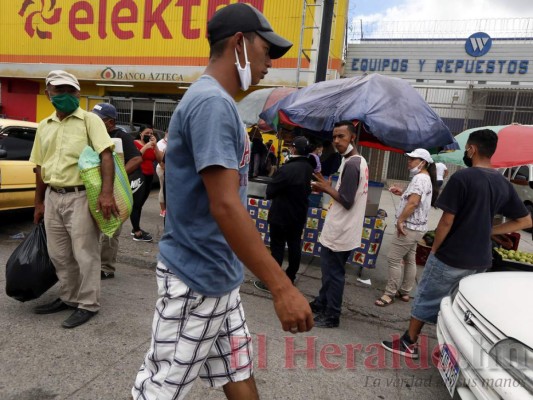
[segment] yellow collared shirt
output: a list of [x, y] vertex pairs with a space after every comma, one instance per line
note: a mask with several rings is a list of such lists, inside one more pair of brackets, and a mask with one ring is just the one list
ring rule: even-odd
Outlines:
[[108, 148], [114, 150], [114, 145], [101, 118], [94, 114], [79, 108], [60, 122], [55, 112], [50, 116], [41, 121], [37, 129], [35, 140], [30, 157], [30, 161], [41, 167], [41, 174], [44, 183], [54, 187], [66, 187], [83, 185], [79, 172], [78, 163], [79, 156], [85, 147], [90, 144], [98, 154]]

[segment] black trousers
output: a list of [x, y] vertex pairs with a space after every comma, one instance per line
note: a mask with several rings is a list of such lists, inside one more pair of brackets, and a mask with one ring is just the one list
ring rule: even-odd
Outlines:
[[301, 243], [301, 238], [304, 226], [303, 224], [297, 227], [272, 223], [270, 225], [270, 247], [272, 256], [278, 263], [281, 267], [284, 257], [285, 244], [287, 244], [288, 250], [288, 261], [289, 265], [286, 271], [287, 276], [294, 282], [300, 265], [302, 244]]
[[131, 182], [132, 189], [133, 195], [133, 202], [132, 211], [130, 215], [130, 221], [132, 225], [133, 230], [136, 232], [141, 230], [140, 223], [142, 208], [150, 192], [151, 180], [149, 183], [150, 185], [145, 181], [145, 176], [141, 174], [138, 178]]

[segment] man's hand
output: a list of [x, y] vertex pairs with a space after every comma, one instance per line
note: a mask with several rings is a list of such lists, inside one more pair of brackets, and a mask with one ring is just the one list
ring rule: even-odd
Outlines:
[[288, 290], [283, 291], [279, 295], [275, 296], [273, 302], [276, 313], [284, 331], [294, 333], [310, 331], [314, 325], [313, 316], [308, 302], [302, 294], [292, 285]]
[[314, 173], [313, 176], [315, 177], [316, 181], [312, 181], [311, 184], [313, 190], [319, 192], [326, 192], [326, 194], [331, 187], [332, 178], [330, 176], [327, 182], [322, 174], [318, 172], [319, 173]]
[[96, 212], [101, 212], [106, 220], [109, 220], [111, 217], [111, 215], [118, 217], [119, 216], [118, 207], [117, 207], [113, 193], [110, 194], [101, 192], [98, 198], [98, 202]]
[[44, 217], [44, 213], [45, 209], [44, 203], [40, 202], [42, 203], [37, 203], [35, 204], [34, 213], [34, 221], [33, 219], [34, 224], [38, 224]]
[[406, 236], [405, 227], [405, 222], [400, 220], [399, 219], [396, 223], [397, 235], [399, 237], [403, 235], [404, 236]]

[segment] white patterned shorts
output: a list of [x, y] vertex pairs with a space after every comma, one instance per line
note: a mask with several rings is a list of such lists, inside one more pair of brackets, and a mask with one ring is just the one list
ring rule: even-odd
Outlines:
[[251, 337], [246, 324], [238, 287], [223, 297], [207, 297], [193, 291], [159, 261], [157, 267], [158, 297], [153, 321], [151, 346], [137, 375], [132, 393], [134, 399], [152, 400], [183, 399], [198, 376], [207, 386], [216, 387], [250, 378], [253, 374], [252, 347]]

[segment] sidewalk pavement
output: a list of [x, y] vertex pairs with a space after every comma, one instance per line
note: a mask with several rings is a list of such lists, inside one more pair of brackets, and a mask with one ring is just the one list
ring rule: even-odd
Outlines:
[[[59, 326], [69, 314], [64, 312], [51, 315], [36, 315], [31, 312], [35, 305], [45, 303], [57, 298], [57, 286], [37, 300], [22, 304], [0, 293], [0, 359], [0, 400], [130, 399], [130, 389], [150, 341], [151, 322], [157, 295], [154, 272], [157, 244], [163, 230], [163, 223], [160, 217], [156, 191], [153, 191], [143, 211], [142, 227], [154, 235], [154, 243], [132, 242], [128, 222], [122, 231], [117, 278], [102, 282], [102, 311], [85, 325], [72, 330], [65, 330]], [[252, 284], [254, 277], [247, 271], [241, 291], [248, 323], [253, 336], [255, 356], [255, 379], [262, 399], [423, 399], [442, 400], [450, 398], [435, 367], [431, 366], [430, 354], [436, 343], [434, 326], [423, 328], [429, 342], [419, 361], [411, 362], [386, 354], [379, 345], [380, 341], [406, 329], [411, 303], [396, 302], [383, 309], [372, 304], [382, 294], [387, 278], [386, 256], [394, 222], [394, 209], [398, 204], [398, 198], [383, 190], [380, 206], [388, 212], [386, 231], [376, 269], [363, 271], [363, 278], [372, 280], [369, 286], [357, 281], [359, 270], [348, 267], [341, 326], [336, 329], [314, 329], [306, 334], [291, 335], [283, 332], [275, 315], [270, 294], [258, 291]], [[304, 256], [296, 285], [310, 301], [321, 286], [319, 260]], [[3, 266], [19, 241], [8, 238], [15, 232], [5, 225], [0, 230], [0, 262]], [[224, 399], [221, 389], [209, 390], [197, 382], [187, 398], [193, 400]], [[532, 252], [531, 235], [523, 236], [520, 247]], [[432, 210], [430, 228], [434, 230], [440, 216], [440, 211]], [[0, 283], [5, 285], [5, 277], [1, 276]], [[418, 267], [419, 276], [424, 267]]]

